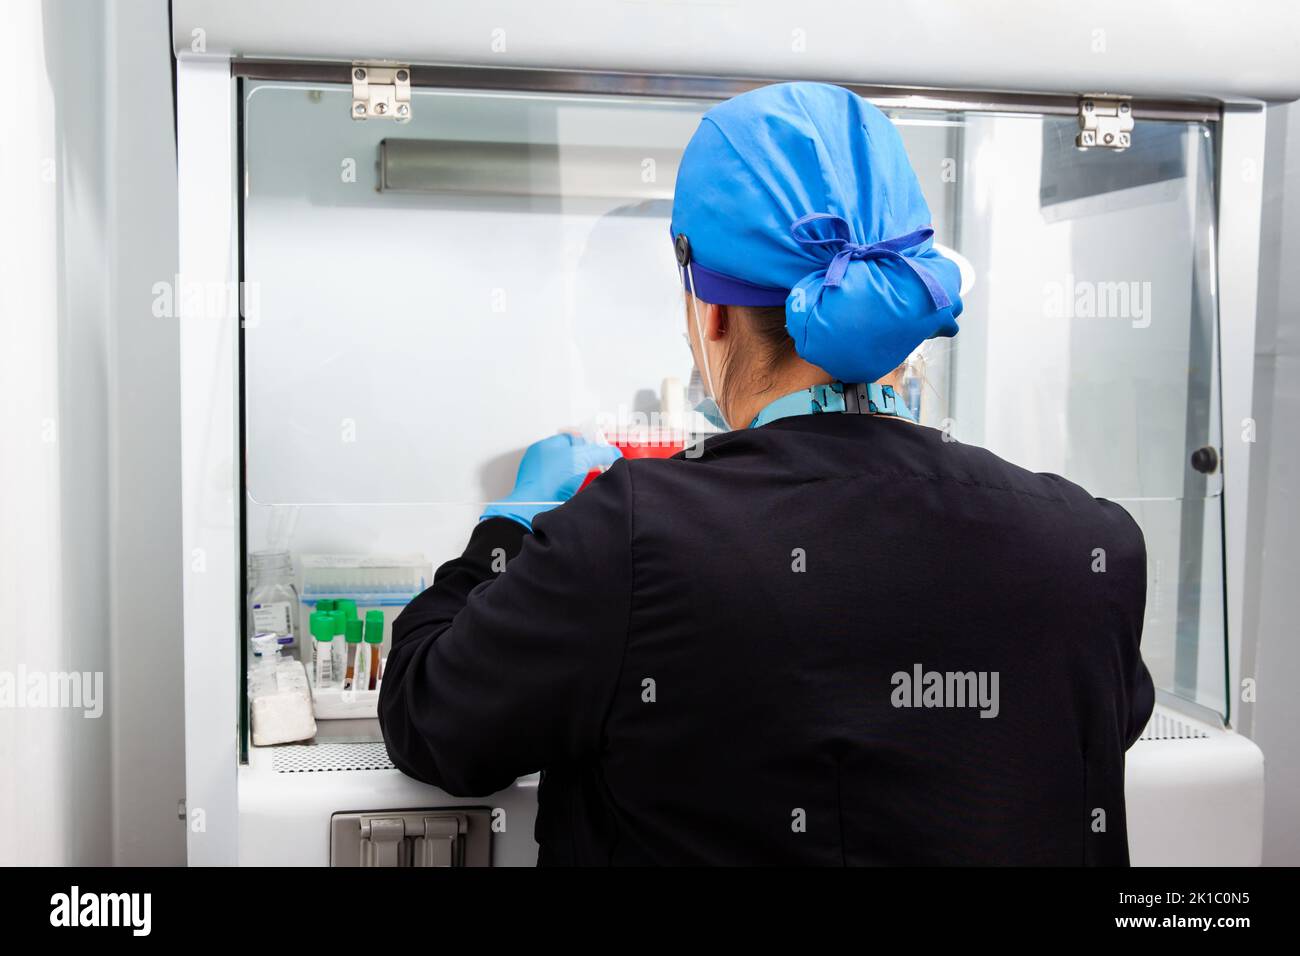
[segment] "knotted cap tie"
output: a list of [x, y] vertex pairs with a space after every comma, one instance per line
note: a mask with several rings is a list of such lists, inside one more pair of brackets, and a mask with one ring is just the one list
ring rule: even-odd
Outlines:
[[[836, 250], [827, 267], [822, 288], [839, 288], [850, 261], [892, 258], [897, 259], [909, 267], [922, 281], [936, 310], [951, 307], [952, 301], [941, 283], [930, 270], [904, 253], [934, 238], [934, 229], [926, 226], [900, 237], [864, 244], [855, 243], [852, 239], [849, 225], [842, 217], [827, 213], [810, 213], [796, 220], [791, 227], [791, 234], [800, 245], [815, 247], [825, 247]], [[823, 222], [832, 224], [835, 235], [828, 237], [815, 237], [807, 227], [814, 222]]]

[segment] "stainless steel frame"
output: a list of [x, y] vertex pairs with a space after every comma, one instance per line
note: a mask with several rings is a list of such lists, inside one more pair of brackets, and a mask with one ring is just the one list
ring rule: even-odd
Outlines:
[[[713, 78], [696, 76], [451, 66], [411, 66], [411, 87], [581, 95], [627, 96], [708, 100], [721, 100], [780, 80], [756, 78]], [[1073, 115], [1078, 111], [1078, 97], [1055, 94], [997, 93], [843, 84], [883, 110], [912, 108], [934, 110]], [[291, 61], [233, 60], [231, 66], [232, 76], [253, 79], [350, 85], [351, 64]], [[1211, 101], [1132, 99], [1133, 114], [1136, 120], [1172, 120], [1194, 122], [1217, 122], [1221, 116], [1220, 104]]]

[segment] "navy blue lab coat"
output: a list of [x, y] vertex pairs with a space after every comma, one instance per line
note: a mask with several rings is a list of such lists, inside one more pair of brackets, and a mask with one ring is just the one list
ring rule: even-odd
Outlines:
[[404, 772], [461, 797], [487, 796], [529, 772], [542, 771], [536, 832], [543, 864], [1128, 864], [1123, 759], [1152, 712], [1154, 688], [1139, 653], [1147, 581], [1144, 538], [1128, 512], [1055, 475], [1032, 473], [926, 427], [864, 415], [830, 413], [790, 418], [709, 439], [700, 458], [620, 461], [570, 502], [536, 518], [533, 534], [506, 518], [479, 523], [463, 555], [445, 565], [395, 622], [378, 711], [391, 760]]

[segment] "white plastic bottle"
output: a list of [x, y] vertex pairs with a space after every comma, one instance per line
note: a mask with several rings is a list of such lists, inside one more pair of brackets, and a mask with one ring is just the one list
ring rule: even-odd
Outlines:
[[286, 646], [293, 646], [297, 641], [299, 597], [294, 582], [293, 568], [288, 551], [262, 551], [250, 553], [248, 561], [249, 589], [248, 593], [249, 633], [250, 639], [258, 635], [270, 634], [291, 639]]

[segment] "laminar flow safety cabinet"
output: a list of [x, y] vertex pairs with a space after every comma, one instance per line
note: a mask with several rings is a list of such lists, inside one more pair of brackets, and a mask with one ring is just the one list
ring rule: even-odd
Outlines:
[[[535, 776], [479, 801], [454, 798], [392, 769], [372, 717], [319, 721], [315, 740], [269, 748], [252, 744], [247, 702], [249, 553], [287, 550], [298, 573], [300, 645], [308, 612], [305, 555], [418, 554], [432, 567], [459, 551], [484, 503], [507, 492], [522, 448], [557, 428], [650, 417], [669, 406], [660, 383], [689, 379], [689, 358], [677, 339], [681, 294], [666, 234], [677, 162], [702, 113], [719, 100], [766, 82], [800, 79], [842, 83], [881, 107], [900, 129], [931, 206], [938, 241], [958, 254], [972, 276], [960, 335], [929, 352], [922, 417], [1030, 469], [1057, 472], [1127, 507], [1145, 532], [1150, 560], [1143, 653], [1159, 687], [1158, 710], [1126, 766], [1130, 844], [1134, 863], [1254, 864], [1261, 858], [1263, 754], [1242, 733], [1254, 657], [1243, 614], [1265, 103], [1300, 97], [1300, 7], [1192, 2], [975, 5], [949, 0], [884, 5], [570, 2], [562, 10], [521, 0], [469, 3], [172, 0], [178, 128], [188, 851], [191, 864], [498, 865], [534, 863]], [[600, 321], [617, 301], [619, 323]]]

